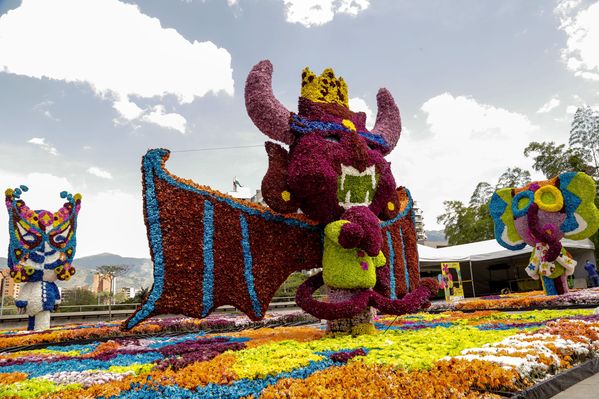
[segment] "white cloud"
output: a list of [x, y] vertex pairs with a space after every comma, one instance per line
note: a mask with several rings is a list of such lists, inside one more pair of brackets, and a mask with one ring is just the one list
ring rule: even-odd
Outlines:
[[142, 257], [149, 257], [149, 251], [146, 237], [147, 237], [143, 216], [142, 200], [140, 194], [134, 195], [117, 190], [109, 190], [90, 195], [83, 193], [82, 206], [78, 220], [77, 245], [77, 256], [86, 256], [106, 252], [118, 254], [123, 256]]
[[495, 185], [497, 179], [508, 167], [519, 166], [531, 170], [531, 161], [523, 156], [523, 149], [533, 139], [532, 134], [539, 129], [524, 115], [498, 107], [480, 103], [474, 98], [444, 93], [428, 100], [422, 105], [421, 110], [425, 117], [428, 132], [416, 132], [413, 128], [405, 129], [396, 149], [389, 157], [398, 185], [404, 185], [410, 189], [414, 198], [423, 210], [427, 229], [440, 228], [436, 223], [436, 217], [444, 212], [443, 200], [461, 200], [467, 202], [477, 183], [483, 180]]
[[113, 103], [113, 108], [119, 113], [121, 117], [127, 120], [133, 120], [139, 118], [143, 113], [145, 111], [127, 98], [120, 98]]
[[[85, 191], [80, 191], [66, 178], [45, 173], [17, 174], [0, 169], [0, 185], [5, 188], [14, 188], [24, 184], [30, 189], [20, 197], [33, 209], [45, 209], [53, 212], [59, 209], [65, 202], [59, 195], [61, 191], [65, 190], [73, 194], [79, 192], [83, 195], [82, 206], [78, 219], [77, 244], [77, 257], [92, 255], [105, 252], [115, 253], [123, 256], [142, 257], [149, 257], [149, 253], [143, 217], [142, 199], [139, 194], [130, 194], [116, 190], [110, 190], [88, 195]], [[8, 229], [4, 228], [0, 230], [0, 243], [8, 243]], [[7, 212], [0, 212], [0, 226], [7, 226], [8, 222]]]
[[0, 71], [41, 79], [45, 77], [67, 82], [88, 83], [98, 96], [114, 99], [114, 107], [125, 120], [133, 120], [142, 116], [142, 111], [151, 113], [151, 108], [143, 110], [130, 99], [135, 97], [160, 99], [167, 95], [175, 96], [179, 103], [190, 103], [196, 97], [222, 92], [233, 95], [234, 91], [230, 54], [226, 49], [217, 47], [213, 42], [188, 41], [175, 30], [163, 28], [159, 20], [142, 14], [137, 6], [113, 0], [55, 0], [50, 2], [43, 0], [23, 0], [21, 6], [0, 16]]
[[[21, 195], [30, 208], [35, 209], [58, 210], [65, 201], [59, 195], [61, 191], [67, 191], [72, 192], [73, 186], [66, 178], [46, 173], [40, 173], [36, 172], [25, 174], [17, 174], [2, 170], [0, 170], [0, 184], [2, 188], [15, 188], [24, 185], [29, 187], [29, 191]], [[9, 242], [0, 235], [0, 242], [4, 243]], [[7, 222], [0, 221], [2, 226], [6, 226]], [[0, 212], [0, 216], [5, 217], [5, 212]], [[8, 229], [0, 229], [1, 234]]]
[[56, 156], [59, 155], [57, 149], [51, 145], [45, 142], [45, 138], [41, 137], [34, 137], [27, 141], [27, 143], [33, 144], [38, 146], [44, 150], [52, 155]]
[[87, 168], [87, 172], [100, 178], [107, 179], [111, 179], [113, 178], [110, 172], [107, 171], [98, 167], [94, 167]]
[[555, 13], [559, 18], [561, 23], [560, 27], [567, 35], [566, 47], [562, 51], [562, 57], [568, 68], [574, 72], [576, 76], [592, 80], [599, 80], [599, 41], [599, 1], [592, 4], [586, 8], [582, 7], [582, 2], [578, 0], [566, 0], [560, 2], [555, 9]]
[[162, 105], [158, 105], [153, 108], [153, 110], [142, 117], [141, 120], [146, 122], [153, 123], [166, 128], [178, 131], [184, 135], [186, 131], [186, 125], [187, 121], [182, 115], [175, 113], [166, 113], [165, 109]]
[[366, 125], [368, 129], [372, 129], [374, 125], [375, 121], [375, 117], [371, 109], [366, 102], [366, 101], [359, 97], [349, 98], [349, 105], [350, 109], [354, 112], [364, 112], [366, 115]]
[[548, 101], [548, 102], [541, 106], [537, 111], [537, 113], [547, 113], [558, 107], [560, 105], [560, 101], [558, 97], [557, 96], [552, 98]]
[[578, 107], [573, 105], [569, 105], [566, 109], [566, 113], [574, 115]]
[[283, 0], [286, 7], [286, 21], [292, 23], [300, 23], [306, 27], [319, 26], [331, 22], [337, 13], [346, 14], [353, 16], [357, 15], [368, 8], [370, 4], [369, 0]]

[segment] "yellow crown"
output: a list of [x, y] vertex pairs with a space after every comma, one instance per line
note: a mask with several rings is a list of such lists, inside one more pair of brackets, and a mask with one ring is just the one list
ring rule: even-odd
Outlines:
[[341, 105], [348, 108], [348, 89], [346, 84], [342, 77], [336, 78], [334, 71], [330, 68], [325, 69], [319, 77], [307, 67], [302, 71], [302, 83], [301, 96], [315, 102], [337, 104]]

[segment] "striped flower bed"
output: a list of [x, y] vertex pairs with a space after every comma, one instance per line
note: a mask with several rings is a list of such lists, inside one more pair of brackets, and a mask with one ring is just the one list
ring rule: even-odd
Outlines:
[[535, 291], [502, 295], [495, 295], [484, 297], [463, 300], [456, 302], [436, 302], [427, 310], [435, 312], [453, 310], [469, 311], [490, 309], [499, 310], [507, 309], [511, 310], [524, 309], [549, 309], [573, 307], [599, 307], [599, 288], [589, 288], [587, 289], [573, 290], [567, 294], [561, 295], [548, 296], [542, 291]]
[[511, 314], [494, 311], [468, 313], [450, 312], [435, 315], [423, 313], [396, 318], [384, 317], [377, 319], [378, 334], [357, 336], [327, 336], [319, 326], [261, 328], [228, 333], [212, 334], [200, 331], [167, 337], [124, 338], [76, 345], [50, 345], [46, 348], [0, 353], [0, 398], [256, 398], [330, 398], [334, 397], [457, 398], [499, 398], [494, 392], [515, 392], [531, 386], [538, 381], [598, 355], [599, 319], [588, 310], [546, 310]]

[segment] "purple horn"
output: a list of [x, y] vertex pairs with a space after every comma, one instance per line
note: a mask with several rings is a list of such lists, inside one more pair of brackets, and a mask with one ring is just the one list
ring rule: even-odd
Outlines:
[[372, 130], [372, 133], [380, 135], [386, 140], [389, 146], [385, 153], [385, 155], [392, 151], [396, 145], [401, 133], [401, 121], [399, 109], [395, 103], [393, 97], [387, 89], [381, 88], [377, 94], [377, 104], [378, 110], [375, 125]]
[[247, 111], [249, 116], [258, 129], [272, 139], [282, 142], [286, 144], [291, 144], [293, 136], [290, 130], [290, 113], [274, 96], [272, 89], [272, 76], [273, 66], [269, 60], [263, 60], [254, 66], [248, 75], [245, 87], [245, 102]]

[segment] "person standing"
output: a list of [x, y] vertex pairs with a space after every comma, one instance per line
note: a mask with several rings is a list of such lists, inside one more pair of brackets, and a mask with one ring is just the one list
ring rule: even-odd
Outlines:
[[591, 283], [591, 287], [598, 287], [599, 285], [599, 275], [597, 272], [595, 265], [588, 260], [587, 260], [584, 266], [585, 269], [588, 274]]

